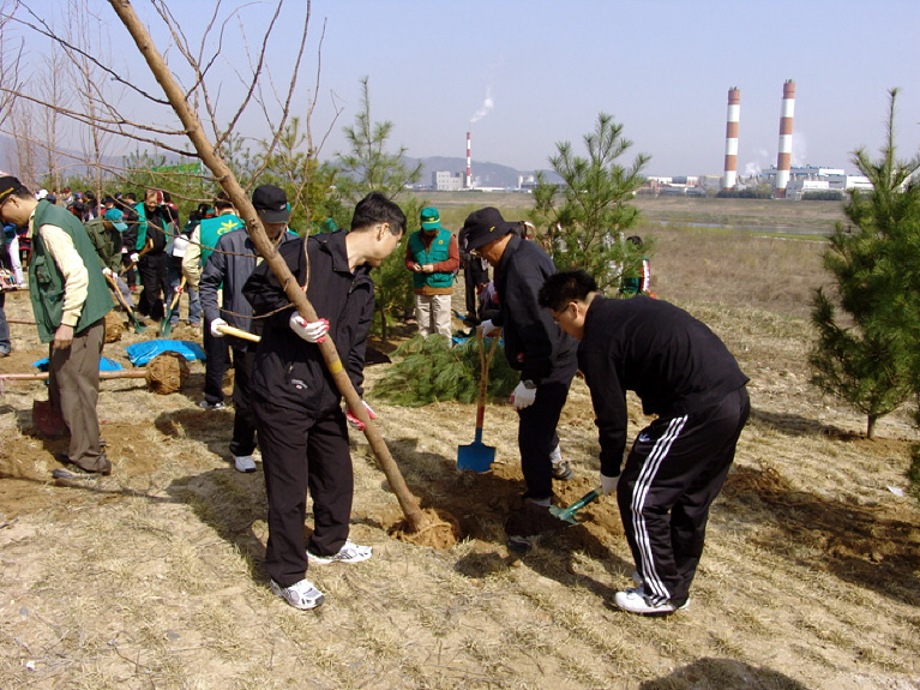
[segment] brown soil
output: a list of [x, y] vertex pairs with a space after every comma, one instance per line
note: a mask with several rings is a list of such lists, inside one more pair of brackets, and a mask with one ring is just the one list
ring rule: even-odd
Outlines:
[[[474, 438], [475, 407], [448, 402], [408, 410], [374, 399], [373, 389], [389, 364], [368, 366], [366, 388], [388, 446], [432, 527], [428, 536], [407, 534], [404, 517], [363, 436], [351, 433], [356, 482], [351, 537], [374, 548], [374, 558], [358, 566], [313, 567], [308, 574], [328, 598], [316, 613], [297, 612], [270, 593], [262, 567], [267, 530], [263, 472], [241, 475], [227, 462], [233, 410], [200, 410], [203, 366], [194, 362], [175, 393], [155, 396], [142, 379], [103, 380], [98, 408], [113, 475], [57, 485], [50, 478], [65, 439], [44, 439], [33, 426], [32, 403], [48, 397], [43, 382], [8, 382], [0, 400], [0, 688], [645, 688], [920, 689], [917, 655], [920, 610], [920, 511], [904, 476], [917, 433], [908, 413], [894, 414], [880, 421], [874, 442], [863, 438], [864, 419], [807, 384], [808, 296], [822, 278], [818, 244], [658, 229], [652, 279], [659, 295], [689, 309], [723, 337], [749, 376], [753, 411], [725, 489], [712, 510], [707, 543], [688, 610], [660, 621], [623, 614], [609, 604], [616, 590], [629, 585], [632, 565], [615, 502], [606, 497], [578, 511], [578, 524], [553, 530], [525, 555], [514, 554], [506, 546], [505, 521], [519, 506], [523, 485], [516, 452], [516, 415], [508, 405], [488, 406], [482, 442], [496, 448], [496, 462], [487, 474], [456, 471], [457, 449]], [[596, 431], [586, 386], [576, 379], [559, 428], [565, 454], [576, 470], [573, 480], [556, 485], [555, 504], [569, 505], [595, 486], [598, 472]], [[29, 372], [31, 362], [48, 355], [29, 326], [13, 326], [13, 355], [0, 361], [0, 373]], [[143, 338], [129, 327], [104, 353], [126, 364], [124, 346]], [[7, 301], [8, 316], [28, 319], [28, 295], [16, 292]], [[647, 422], [631, 397], [630, 436]], [[182, 324], [171, 337], [194, 340], [199, 335]]]

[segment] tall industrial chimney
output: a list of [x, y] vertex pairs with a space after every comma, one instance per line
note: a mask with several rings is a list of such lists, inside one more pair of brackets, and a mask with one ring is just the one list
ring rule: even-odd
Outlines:
[[774, 188], [774, 198], [786, 198], [786, 190], [790, 177], [793, 128], [794, 103], [795, 95], [795, 83], [791, 79], [784, 82], [783, 93], [782, 112], [780, 121], [779, 144], [777, 163], [777, 171]]
[[728, 92], [728, 101], [724, 173], [722, 189], [731, 189], [735, 187], [737, 182], [737, 164], [740, 106], [741, 90], [733, 86]]
[[471, 178], [471, 134], [469, 130], [467, 133], [466, 165], [466, 189], [472, 189]]

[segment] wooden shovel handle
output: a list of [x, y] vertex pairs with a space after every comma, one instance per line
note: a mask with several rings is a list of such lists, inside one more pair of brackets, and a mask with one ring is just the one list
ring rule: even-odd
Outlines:
[[261, 341], [261, 337], [247, 331], [232, 326], [226, 325], [224, 326], [219, 326], [218, 329], [221, 333], [257, 343]]

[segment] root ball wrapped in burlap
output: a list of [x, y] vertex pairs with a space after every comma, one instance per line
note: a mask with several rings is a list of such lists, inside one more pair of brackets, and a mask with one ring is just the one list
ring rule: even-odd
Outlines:
[[158, 394], [167, 395], [179, 391], [189, 376], [189, 366], [186, 360], [178, 353], [170, 352], [165, 352], [152, 359], [146, 366], [146, 378], [149, 389]]
[[105, 327], [104, 344], [120, 341], [124, 330], [124, 324], [119, 314], [114, 311], [109, 311], [105, 317]]
[[411, 531], [410, 527], [404, 519], [390, 529], [390, 534], [398, 539], [418, 545], [441, 549], [451, 548], [462, 538], [460, 527], [455, 517], [446, 511], [435, 509], [424, 509], [423, 513], [425, 518], [423, 526], [418, 531]]

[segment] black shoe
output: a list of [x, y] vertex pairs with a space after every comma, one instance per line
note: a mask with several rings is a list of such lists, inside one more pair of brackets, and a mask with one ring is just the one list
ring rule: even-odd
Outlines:
[[552, 473], [553, 479], [560, 481], [567, 481], [572, 478], [574, 473], [570, 466], [568, 461], [563, 461], [552, 464]]
[[75, 470], [87, 474], [99, 474], [105, 476], [111, 475], [111, 464], [103, 453], [97, 459], [97, 468], [87, 468], [80, 465], [73, 460], [65, 452], [55, 453], [55, 459], [64, 464], [69, 466]]

